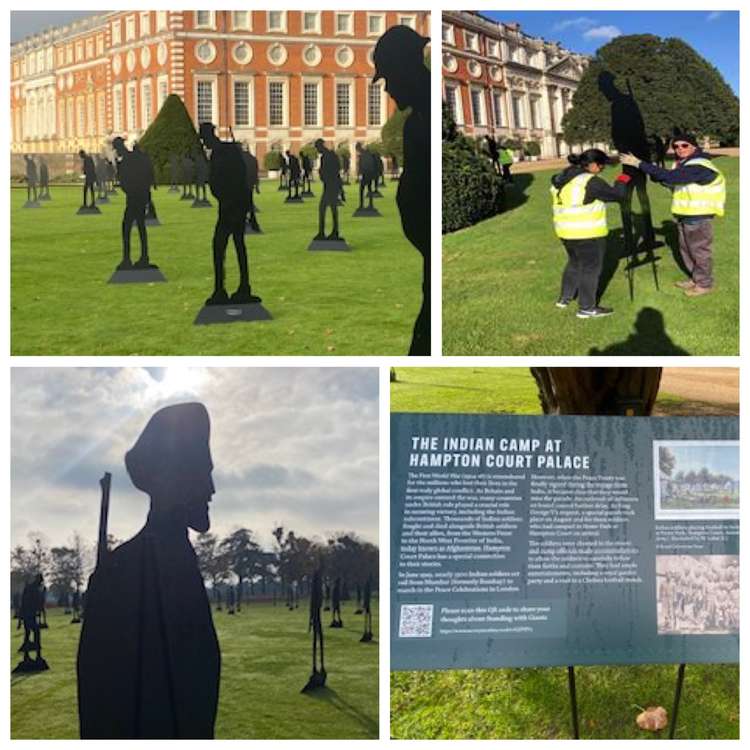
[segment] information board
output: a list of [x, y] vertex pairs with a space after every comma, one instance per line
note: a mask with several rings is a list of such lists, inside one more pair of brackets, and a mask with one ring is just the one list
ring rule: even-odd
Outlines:
[[427, 669], [514, 666], [706, 662], [737, 662], [739, 657], [739, 420], [732, 417], [683, 418], [392, 414], [391, 431], [391, 663], [393, 669]]

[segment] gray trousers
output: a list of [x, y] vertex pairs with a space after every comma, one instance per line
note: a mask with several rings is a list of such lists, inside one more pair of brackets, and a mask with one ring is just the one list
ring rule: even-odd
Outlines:
[[711, 218], [695, 222], [677, 221], [679, 248], [682, 259], [696, 286], [707, 288], [713, 287], [712, 261], [713, 224]]

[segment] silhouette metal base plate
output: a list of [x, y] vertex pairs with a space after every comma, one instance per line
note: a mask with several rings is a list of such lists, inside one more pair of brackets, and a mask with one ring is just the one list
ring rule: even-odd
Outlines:
[[39, 657], [32, 660], [22, 660], [13, 670], [14, 674], [45, 671], [49, 669], [47, 662], [43, 658]]
[[106, 196], [102, 196], [104, 197], [99, 197], [95, 200], [97, 205], [102, 204], [109, 204], [110, 202], [109, 198]]
[[361, 637], [360, 642], [366, 643], [364, 642], [371, 642], [373, 639], [372, 633], [366, 633]]
[[192, 204], [191, 208], [210, 208], [212, 204], [209, 200], [205, 199], [198, 199], [196, 198]]
[[112, 284], [140, 283], [167, 282], [167, 280], [158, 268], [138, 268], [134, 267], [131, 269], [116, 269], [107, 283]]
[[303, 198], [314, 197], [314, 193], [310, 190], [306, 191], [304, 191], [300, 194]]
[[316, 689], [324, 687], [327, 675], [325, 671], [321, 672], [315, 670], [311, 675], [306, 684], [301, 691], [302, 693], [309, 692]]
[[161, 226], [161, 224], [160, 220], [156, 217], [147, 217], [144, 221], [145, 226]]
[[304, 202], [302, 197], [301, 196], [298, 196], [294, 197], [288, 197], [285, 199], [285, 203], [302, 203]]
[[23, 208], [27, 208], [31, 209], [36, 208], [41, 208], [41, 204], [37, 201], [26, 201], [23, 206]]
[[259, 303], [246, 304], [206, 305], [201, 309], [194, 321], [194, 325], [208, 325], [224, 323], [253, 322], [271, 320], [273, 316]]
[[77, 210], [77, 215], [86, 215], [101, 214], [101, 210], [95, 206], [82, 206]]
[[375, 208], [365, 207], [361, 207], [356, 210], [353, 215], [355, 217], [380, 217], [383, 215]]
[[351, 247], [346, 242], [343, 238], [335, 239], [313, 239], [307, 249], [310, 251], [351, 251]]
[[383, 197], [382, 193], [378, 190], [376, 190], [372, 192], [372, 197], [377, 198], [381, 198]]
[[195, 200], [195, 196], [191, 193], [189, 193], [180, 197], [180, 200]]

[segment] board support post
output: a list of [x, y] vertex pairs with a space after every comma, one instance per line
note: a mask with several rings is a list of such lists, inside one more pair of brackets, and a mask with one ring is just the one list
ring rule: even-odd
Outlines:
[[676, 686], [673, 706], [669, 734], [669, 739], [674, 739], [676, 729], [679, 706], [684, 678], [685, 668], [685, 663], [681, 663], [678, 669]]
[[576, 690], [574, 666], [568, 666], [568, 683], [571, 708], [571, 714], [573, 734], [573, 739], [580, 739], [579, 732], [578, 712]]

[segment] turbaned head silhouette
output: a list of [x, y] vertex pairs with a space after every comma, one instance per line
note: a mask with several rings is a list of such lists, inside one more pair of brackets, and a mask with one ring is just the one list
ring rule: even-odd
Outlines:
[[208, 412], [202, 403], [193, 402], [169, 406], [161, 409], [152, 416], [133, 447], [126, 453], [125, 462], [128, 473], [134, 485], [151, 497], [150, 519], [166, 521], [173, 525], [191, 528], [199, 532], [206, 532], [210, 526], [208, 507], [215, 490], [211, 475], [213, 468], [209, 444], [210, 424]]

